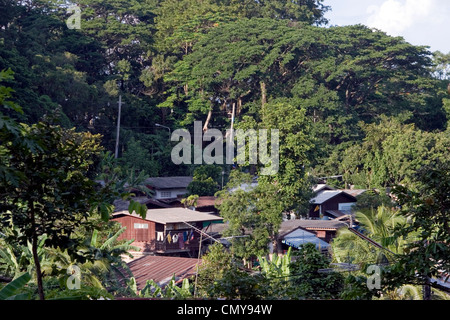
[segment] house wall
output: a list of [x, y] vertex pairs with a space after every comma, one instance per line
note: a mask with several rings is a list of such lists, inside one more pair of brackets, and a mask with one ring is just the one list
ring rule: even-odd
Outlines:
[[[126, 228], [125, 232], [119, 236], [118, 240], [135, 240], [132, 245], [142, 249], [140, 251], [153, 251], [155, 247], [155, 239], [156, 235], [155, 230], [155, 222], [145, 220], [137, 217], [129, 216], [124, 216], [122, 217], [115, 218], [112, 220], [119, 222], [122, 226]], [[146, 225], [146, 228], [142, 228], [142, 227]]]
[[[185, 188], [180, 188], [178, 189], [155, 189], [155, 194], [154, 198], [157, 199], [171, 199], [179, 197], [177, 196], [182, 196], [186, 194], [187, 193], [187, 189]], [[170, 195], [169, 195], [165, 193], [170, 193]]]
[[[196, 252], [199, 248], [199, 241], [200, 235], [190, 227], [183, 223], [166, 224], [166, 225], [131, 216], [116, 217], [112, 220], [119, 222], [122, 226], [126, 228], [125, 232], [120, 235], [118, 240], [136, 240], [131, 244], [141, 249], [141, 252], [157, 252], [164, 253], [187, 252]], [[180, 233], [182, 235], [183, 241], [174, 242], [172, 237], [176, 234], [179, 238]], [[196, 228], [200, 229], [204, 228], [202, 222], [193, 224]], [[169, 241], [167, 236], [171, 234], [171, 240]], [[147, 228], [142, 228], [145, 224]], [[186, 234], [187, 239], [183, 239]]]
[[357, 203], [352, 199], [343, 194], [339, 194], [320, 205], [319, 204], [320, 210], [314, 212], [314, 210], [318, 204], [311, 204], [309, 213], [310, 217], [315, 218], [320, 218], [320, 213], [321, 211], [323, 215], [327, 210], [339, 210], [339, 203]]

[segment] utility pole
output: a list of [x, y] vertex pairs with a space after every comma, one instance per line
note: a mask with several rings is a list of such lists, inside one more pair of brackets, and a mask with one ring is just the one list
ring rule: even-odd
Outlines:
[[169, 140], [171, 137], [171, 129], [169, 127], [162, 125], [158, 123], [155, 123], [155, 126], [160, 127], [167, 129], [168, 129], [169, 133]]
[[122, 102], [121, 95], [119, 95], [118, 108], [118, 114], [117, 127], [116, 138], [115, 153], [115, 157], [117, 160], [118, 156], [119, 142], [120, 128], [121, 114]]

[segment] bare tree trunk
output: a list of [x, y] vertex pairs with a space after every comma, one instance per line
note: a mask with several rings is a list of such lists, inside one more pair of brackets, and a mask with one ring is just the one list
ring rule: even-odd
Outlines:
[[242, 107], [242, 99], [240, 96], [237, 101], [237, 104], [236, 115], [240, 115]]
[[33, 201], [30, 201], [29, 206], [31, 219], [32, 235], [32, 250], [33, 258], [36, 270], [36, 276], [38, 288], [38, 292], [40, 300], [45, 300], [45, 297], [43, 287], [41, 267], [37, 250], [38, 242], [38, 238], [36, 224], [35, 216], [34, 205]]
[[431, 300], [431, 293], [430, 278], [427, 274], [426, 276], [426, 282], [423, 286], [423, 300]]
[[265, 82], [261, 81], [260, 83], [261, 89], [261, 105], [263, 109], [264, 107], [267, 102], [267, 95], [266, 86]]
[[212, 108], [211, 108], [208, 113], [207, 118], [204, 125], [203, 130], [203, 132], [206, 132], [208, 130], [208, 126], [212, 116]]

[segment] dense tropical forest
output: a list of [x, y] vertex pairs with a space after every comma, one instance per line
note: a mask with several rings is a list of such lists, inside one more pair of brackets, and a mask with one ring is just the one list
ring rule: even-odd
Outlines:
[[[230, 226], [229, 235], [239, 235], [242, 229], [253, 230], [249, 241], [237, 242], [231, 253], [214, 244], [204, 260], [195, 293], [198, 297], [250, 299], [359, 299], [411, 297], [437, 273], [449, 269], [450, 159], [450, 53], [435, 52], [362, 25], [331, 27], [324, 15], [331, 9], [323, 0], [286, 1], [220, 0], [0, 0], [0, 276], [4, 283], [29, 284], [11, 291], [19, 299], [91, 298], [125, 296], [187, 298], [193, 295], [192, 282], [136, 293], [132, 279], [125, 285], [115, 276], [127, 268], [121, 257], [132, 248], [131, 243], [117, 240], [123, 230], [109, 219], [115, 199], [130, 199], [132, 189], [151, 194], [140, 184], [146, 177], [195, 176], [190, 188], [191, 195], [218, 196], [222, 201], [218, 209]], [[282, 211], [305, 215], [313, 184], [325, 177], [333, 187], [378, 190], [361, 201], [358, 216], [370, 236], [398, 257], [388, 264], [382, 290], [370, 290], [365, 286], [367, 275], [317, 274], [317, 269], [328, 269], [330, 261], [308, 245], [295, 254], [297, 259], [289, 265], [290, 256], [265, 261], [269, 242], [275, 241]], [[201, 121], [204, 133], [211, 129], [271, 129], [279, 130], [279, 170], [275, 175], [259, 176], [255, 191], [228, 193], [228, 189], [253, 181], [263, 167], [248, 163], [238, 165], [175, 165], [170, 154], [177, 143], [169, 138], [176, 129], [194, 130], [194, 121]], [[333, 244], [334, 261], [342, 262], [349, 256], [365, 270], [367, 261], [390, 260], [389, 256], [376, 251], [344, 231]], [[263, 272], [251, 276], [236, 265], [259, 255]], [[69, 290], [64, 286], [75, 264], [84, 281], [80, 290]], [[69, 25], [74, 15], [73, 4], [81, 15], [79, 29]], [[227, 188], [221, 189], [223, 171]], [[386, 191], [396, 195], [386, 200]], [[120, 101], [120, 130], [117, 131]], [[9, 297], [4, 289], [0, 299]], [[433, 296], [446, 295], [437, 290]], [[95, 181], [105, 182], [101, 188]]]

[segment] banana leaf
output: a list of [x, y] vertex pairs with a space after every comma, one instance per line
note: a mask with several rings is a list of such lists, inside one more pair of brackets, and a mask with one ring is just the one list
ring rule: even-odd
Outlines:
[[26, 299], [27, 295], [26, 294], [22, 294], [16, 295], [16, 292], [21, 289], [31, 280], [31, 275], [27, 272], [25, 273], [9, 283], [2, 289], [0, 291], [0, 300], [19, 300]]

